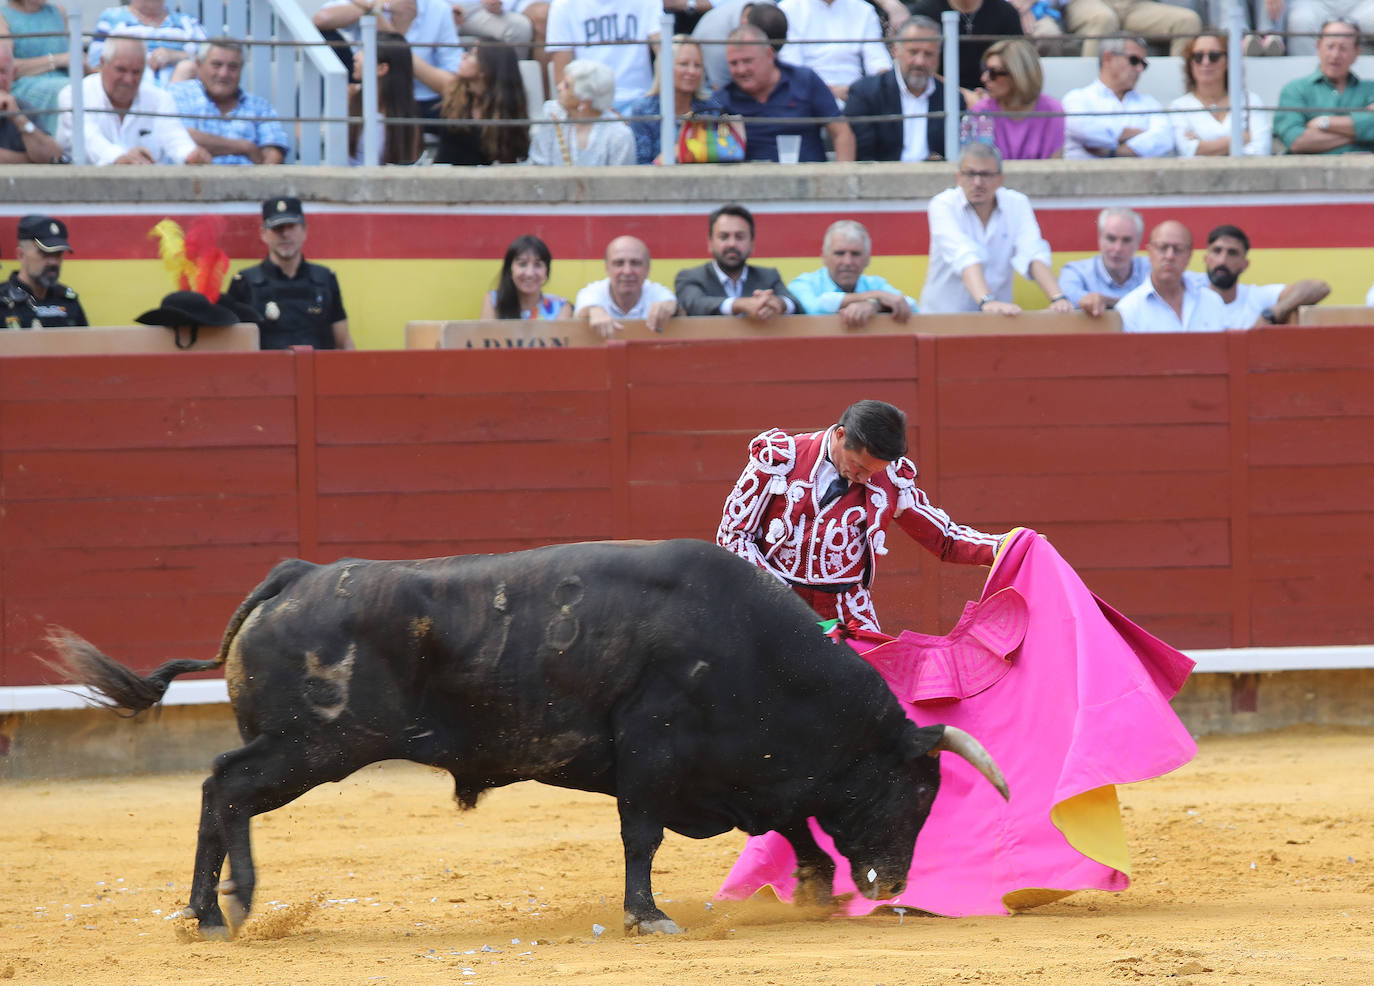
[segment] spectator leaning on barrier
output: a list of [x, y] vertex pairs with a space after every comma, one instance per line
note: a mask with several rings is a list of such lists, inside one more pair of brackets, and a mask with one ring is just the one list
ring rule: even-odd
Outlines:
[[1043, 238], [1028, 197], [1019, 192], [1004, 188], [1000, 154], [990, 145], [976, 143], [967, 145], [960, 154], [957, 185], [932, 197], [927, 212], [930, 231], [929, 268], [919, 302], [922, 313], [937, 314], [979, 311], [1012, 315], [1022, 310], [1012, 302], [1013, 272], [1035, 282], [1050, 300], [1050, 310], [1067, 313], [1073, 309], [1052, 274], [1050, 244]]
[[99, 16], [87, 54], [90, 65], [99, 67], [107, 51], [108, 39], [119, 36], [140, 38], [145, 41], [145, 62], [155, 84], [160, 88], [195, 77], [197, 46], [208, 37], [204, 28], [195, 17], [177, 10], [169, 10], [164, 0], [128, 0], [128, 4], [106, 8]]
[[224, 294], [229, 299], [246, 305], [260, 315], [260, 349], [285, 349], [296, 345], [325, 349], [355, 349], [336, 276], [326, 267], [306, 261], [303, 252], [307, 231], [300, 199], [286, 196], [263, 202], [261, 239], [268, 251], [264, 261], [236, 273]]
[[1224, 327], [1225, 315], [1221, 297], [1198, 280], [1185, 278], [1184, 273], [1191, 260], [1193, 243], [1190, 231], [1179, 221], [1165, 220], [1152, 229], [1148, 246], [1151, 268], [1151, 278], [1122, 298], [1116, 307], [1124, 331], [1132, 333], [1221, 331]]
[[802, 310], [796, 299], [789, 293], [777, 269], [747, 264], [754, 247], [755, 224], [752, 214], [742, 205], [731, 203], [715, 209], [708, 219], [708, 246], [713, 259], [704, 265], [679, 270], [675, 282], [677, 298], [685, 314], [693, 316], [735, 315], [766, 322], [776, 316], [798, 313]]
[[[1374, 151], [1374, 91], [1374, 80], [1361, 80], [1349, 70], [1359, 55], [1359, 36], [1355, 28], [1345, 20], [1325, 22], [1317, 47], [1318, 69], [1311, 75], [1292, 80], [1282, 88], [1279, 100], [1281, 106], [1306, 108], [1278, 110], [1274, 118], [1274, 132], [1290, 153], [1345, 153]], [[1332, 113], [1332, 107], [1350, 111]]]
[[864, 273], [871, 260], [871, 238], [864, 225], [852, 220], [838, 220], [827, 229], [822, 244], [823, 268], [796, 276], [787, 287], [807, 314], [839, 314], [843, 327], [862, 328], [876, 313], [889, 312], [898, 322], [905, 323], [917, 309], [916, 301], [898, 290], [882, 277]]
[[[839, 108], [829, 88], [811, 69], [779, 62], [765, 32], [751, 25], [744, 25], [730, 33], [726, 50], [733, 81], [716, 93], [726, 112], [744, 117], [746, 132], [746, 159], [753, 161], [778, 161], [777, 136], [796, 135], [800, 137], [800, 162], [823, 162], [827, 158], [821, 134], [822, 127], [829, 131], [837, 162], [853, 161], [855, 157], [854, 135], [848, 124], [840, 117]], [[765, 118], [798, 118], [796, 122], [763, 122]], [[805, 122], [809, 119], [829, 119], [824, 123]]]
[[[1185, 93], [1170, 103], [1170, 117], [1178, 156], [1230, 155], [1231, 103], [1228, 84], [1227, 36], [1218, 32], [1207, 32], [1189, 40], [1184, 57]], [[1272, 152], [1272, 116], [1262, 106], [1261, 98], [1253, 92], [1245, 92], [1243, 154], [1247, 156], [1269, 156]]]
[[517, 59], [528, 58], [534, 29], [529, 17], [519, 12], [520, 0], [449, 0], [452, 6], [454, 22], [460, 37], [472, 36], [509, 45]]
[[57, 123], [55, 111], [59, 94], [69, 83], [68, 20], [62, 5], [44, 0], [11, 0], [0, 13], [0, 36], [8, 35], [12, 40], [14, 78], [10, 90], [23, 108], [35, 117], [36, 125], [51, 135]]
[[822, 79], [839, 102], [847, 99], [850, 87], [858, 79], [888, 71], [892, 66], [892, 59], [882, 40], [883, 34], [876, 9], [864, 0], [781, 0], [778, 6], [788, 20], [787, 45], [779, 54], [779, 60], [813, 69]]
[[1145, 44], [1140, 38], [1117, 36], [1103, 41], [1099, 55], [1099, 78], [1088, 85], [1068, 92], [1062, 100], [1067, 117], [1064, 158], [1111, 157], [1155, 157], [1171, 155], [1174, 150], [1173, 131], [1159, 100], [1136, 89], [1138, 78], [1148, 67]]
[[544, 292], [551, 270], [552, 258], [550, 249], [539, 237], [527, 234], [518, 237], [508, 246], [498, 278], [497, 288], [483, 295], [481, 314], [482, 319], [517, 319], [552, 320], [572, 317], [573, 307], [562, 297]]
[[606, 278], [588, 284], [579, 291], [574, 302], [574, 315], [588, 319], [591, 326], [606, 338], [623, 329], [623, 320], [642, 319], [653, 332], [661, 331], [665, 322], [676, 314], [679, 306], [674, 293], [664, 285], [648, 280], [651, 260], [647, 245], [633, 236], [621, 236], [612, 240], [607, 248], [605, 259]]
[[1127, 32], [1132, 35], [1155, 37], [1172, 36], [1170, 51], [1171, 56], [1181, 57], [1188, 38], [1203, 30], [1202, 18], [1194, 10], [1172, 3], [1149, 0], [1067, 0], [1063, 10], [1063, 22], [1067, 33], [1084, 36], [1081, 54], [1088, 56], [1099, 54], [1099, 38], [1117, 32]]
[[1148, 280], [1150, 272], [1150, 261], [1137, 253], [1144, 233], [1144, 220], [1136, 211], [1123, 207], [1112, 207], [1101, 210], [1097, 218], [1099, 255], [1069, 263], [1060, 271], [1059, 284], [1068, 300], [1090, 315], [1097, 316], [1116, 306], [1120, 299]]
[[[850, 120], [858, 160], [921, 161], [944, 159], [944, 85], [936, 75], [940, 60], [940, 26], [926, 17], [917, 14], [903, 23], [891, 41], [894, 67], [876, 76], [866, 76], [851, 87], [845, 109], [846, 117], [891, 116], [891, 120], [879, 121]], [[958, 94], [959, 110], [965, 109], [964, 97]]]
[[12, 329], [78, 327], [88, 325], [87, 318], [75, 291], [59, 282], [64, 255], [70, 251], [66, 225], [59, 220], [43, 215], [27, 215], [18, 221], [18, 246], [17, 250], [18, 268], [0, 288], [0, 327]]
[[663, 10], [658, 0], [551, 0], [545, 48], [550, 53], [556, 81], [560, 80], [568, 64], [574, 60], [601, 62], [611, 69], [615, 81], [614, 104], [621, 104], [637, 98], [647, 91], [653, 80], [651, 49], [656, 50]]
[[172, 84], [168, 89], [192, 139], [213, 156], [213, 163], [235, 165], [283, 163], [289, 140], [275, 110], [267, 100], [247, 92], [241, 86], [244, 46], [232, 39], [218, 38], [201, 45], [198, 61], [198, 78]]
[[533, 125], [528, 163], [532, 165], [602, 166], [633, 165], [636, 160], [634, 136], [629, 127], [611, 107], [615, 90], [611, 69], [603, 63], [587, 60], [575, 60], [568, 65], [557, 87], [558, 99], [545, 102], [543, 115], [549, 121]]
[[1224, 303], [1222, 327], [1226, 329], [1245, 329], [1287, 323], [1300, 306], [1317, 304], [1330, 293], [1330, 285], [1320, 279], [1305, 279], [1286, 284], [1249, 285], [1239, 283], [1239, 278], [1249, 266], [1248, 254], [1250, 243], [1248, 236], [1235, 225], [1221, 225], [1209, 232], [1204, 260], [1207, 273], [1185, 272], [1185, 280], [1193, 280], [1215, 292]]
[[[106, 43], [99, 71], [83, 79], [84, 131], [85, 150], [90, 163], [98, 165], [121, 164], [210, 164], [211, 155], [195, 143], [177, 116], [176, 102], [164, 91], [144, 82], [144, 44], [140, 39], [115, 36]], [[57, 137], [65, 152], [70, 152], [72, 141], [71, 91], [67, 88], [59, 97], [60, 116]]]
[[[414, 99], [421, 115], [436, 116], [441, 94], [450, 83], [461, 61], [462, 53], [449, 0], [332, 0], [315, 13], [313, 22], [327, 38], [343, 38], [356, 48], [362, 40], [358, 23], [364, 15], [371, 14], [377, 18], [377, 32], [397, 32], [404, 36], [412, 55], [412, 82]], [[351, 68], [352, 58], [341, 53], [347, 67]]]
[[43, 163], [56, 163], [63, 155], [58, 142], [26, 115], [11, 90], [14, 67], [14, 60], [9, 39], [0, 38], [0, 164]]
[[958, 48], [959, 70], [959, 85], [970, 102], [980, 97], [980, 67], [984, 53], [998, 36], [1021, 36], [1023, 32], [1020, 13], [1006, 0], [921, 0], [907, 5], [913, 15], [922, 15], [939, 24], [945, 11], [954, 11], [959, 14], [958, 33], [962, 36], [987, 36], [980, 40], [960, 40]]

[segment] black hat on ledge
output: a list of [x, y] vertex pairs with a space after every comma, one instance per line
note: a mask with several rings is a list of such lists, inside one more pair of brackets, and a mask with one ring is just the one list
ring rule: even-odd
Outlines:
[[142, 324], [166, 326], [175, 329], [191, 327], [191, 339], [184, 346], [179, 332], [176, 340], [177, 348], [190, 348], [197, 341], [197, 331], [200, 326], [220, 327], [243, 323], [259, 324], [261, 318], [251, 307], [221, 296], [220, 303], [212, 303], [205, 295], [192, 291], [176, 291], [165, 296], [158, 308], [145, 312], [137, 317], [136, 321]]

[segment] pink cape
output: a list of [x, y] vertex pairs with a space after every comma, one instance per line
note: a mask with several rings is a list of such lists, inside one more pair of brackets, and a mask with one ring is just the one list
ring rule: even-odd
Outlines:
[[[1044, 903], [1080, 889], [1123, 890], [1129, 885], [1129, 862], [1114, 786], [1160, 776], [1190, 761], [1197, 747], [1168, 703], [1192, 670], [1193, 661], [1127, 620], [1092, 594], [1052, 546], [1032, 531], [1020, 530], [995, 561], [980, 601], [969, 609], [949, 637], [937, 638], [907, 632], [895, 639], [877, 635], [850, 643], [887, 678], [912, 721], [956, 725], [983, 743], [1005, 774], [1011, 793], [1008, 803], [965, 760], [948, 754], [941, 757], [941, 787], [930, 816], [919, 837], [905, 893], [889, 901], [872, 901], [857, 894], [848, 863], [812, 818], [811, 827], [819, 845], [836, 860], [835, 894], [850, 893], [846, 913], [863, 915], [881, 906], [902, 906], [948, 916], [1003, 913]], [[783, 901], [793, 897], [796, 861], [791, 845], [776, 831], [750, 838], [717, 897], [741, 900], [770, 885]], [[993, 610], [988, 619], [971, 612], [986, 605]]]

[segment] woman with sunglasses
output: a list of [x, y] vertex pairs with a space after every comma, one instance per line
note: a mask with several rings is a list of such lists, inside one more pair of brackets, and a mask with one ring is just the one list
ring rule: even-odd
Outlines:
[[[1231, 101], [1228, 89], [1228, 62], [1225, 36], [1216, 32], [1207, 32], [1188, 40], [1183, 61], [1186, 93], [1170, 103], [1170, 119], [1174, 132], [1176, 149], [1179, 156], [1225, 155], [1230, 154], [1231, 122]], [[1251, 91], [1245, 97], [1244, 156], [1266, 156], [1272, 154], [1272, 115], [1263, 109], [1261, 99]]]
[[1021, 38], [999, 40], [987, 49], [982, 62], [981, 83], [988, 96], [970, 107], [970, 115], [990, 117], [993, 141], [1004, 159], [1042, 159], [1062, 157], [1065, 133], [1062, 103], [1042, 91], [1043, 71], [1039, 57], [1032, 42]]

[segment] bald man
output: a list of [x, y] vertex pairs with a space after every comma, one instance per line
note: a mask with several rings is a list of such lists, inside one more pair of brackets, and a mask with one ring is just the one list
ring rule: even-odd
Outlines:
[[606, 338], [623, 329], [623, 320], [644, 320], [652, 331], [662, 331], [663, 324], [678, 311], [678, 303], [674, 292], [663, 285], [648, 280], [651, 259], [649, 249], [645, 243], [634, 236], [621, 236], [612, 240], [606, 249], [605, 262], [606, 278], [588, 284], [578, 292], [574, 304], [574, 316], [587, 318], [593, 328]]
[[[135, 38], [112, 35], [105, 47], [98, 73], [86, 76], [83, 82], [85, 152], [89, 163], [98, 165], [121, 164], [210, 164], [211, 154], [196, 144], [178, 117], [176, 104], [170, 95], [143, 80], [146, 57], [144, 42]], [[72, 149], [71, 91], [68, 87], [59, 94], [58, 107], [60, 114], [57, 138], [66, 153]]]
[[1205, 284], [1183, 277], [1191, 261], [1193, 246], [1192, 233], [1180, 221], [1166, 220], [1152, 229], [1147, 247], [1151, 266], [1150, 279], [1130, 292], [1117, 303], [1116, 310], [1121, 317], [1124, 332], [1199, 332], [1224, 330], [1225, 307], [1220, 296]]

